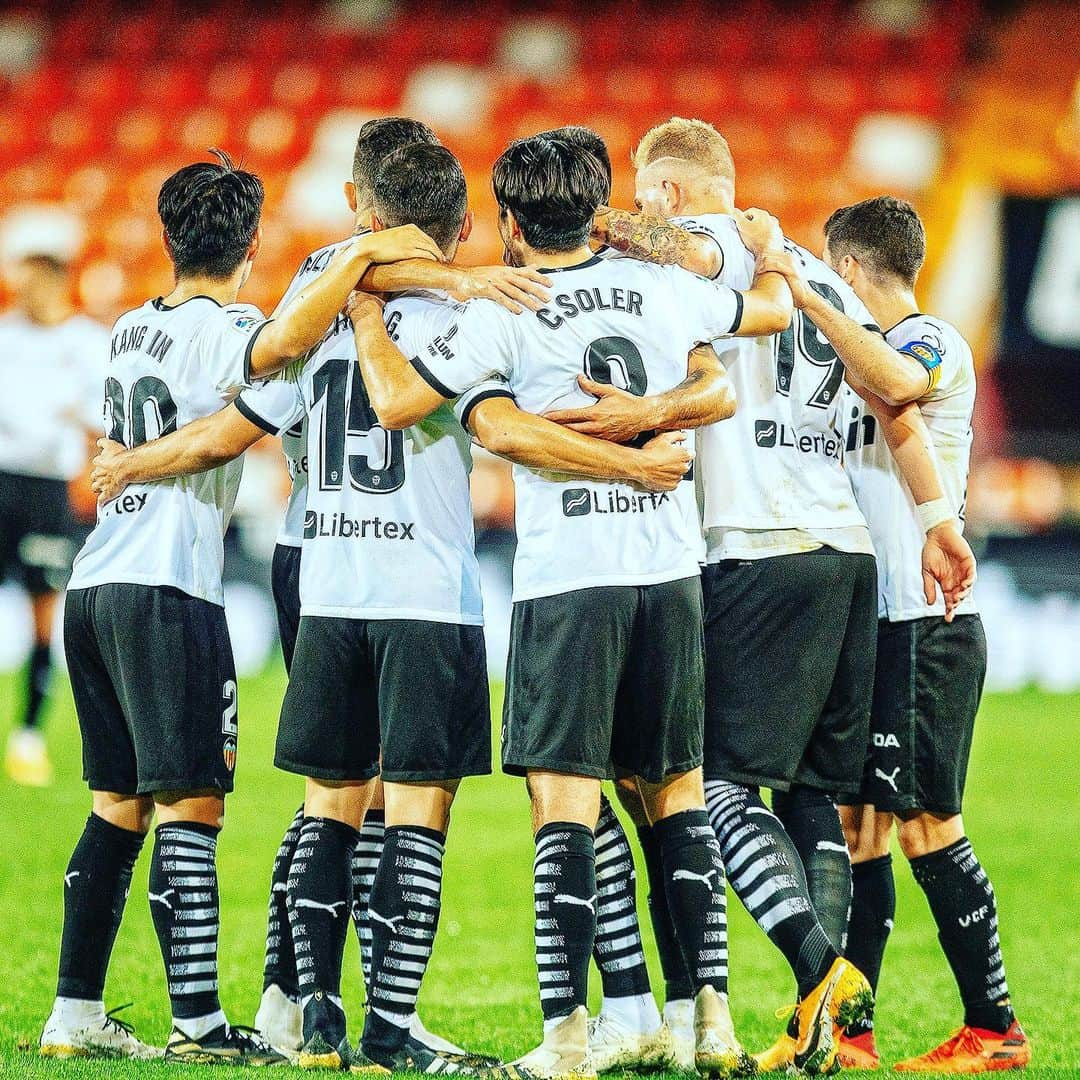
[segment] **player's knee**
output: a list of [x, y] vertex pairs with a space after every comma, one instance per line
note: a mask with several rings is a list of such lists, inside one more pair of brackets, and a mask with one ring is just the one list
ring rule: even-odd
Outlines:
[[146, 796], [127, 796], [109, 792], [93, 791], [93, 814], [120, 829], [145, 835], [149, 830], [152, 820], [154, 808], [153, 800]]
[[356, 829], [360, 829], [371, 798], [374, 781], [352, 782], [325, 781], [308, 778], [305, 787], [305, 815], [309, 817], [323, 817], [342, 822]]
[[585, 825], [589, 828], [595, 830], [599, 815], [601, 783], [599, 779], [535, 770], [528, 773], [528, 789], [532, 804], [533, 832], [552, 822], [571, 822]]
[[838, 808], [842, 831], [850, 854], [854, 859], [859, 853], [860, 832], [864, 808], [859, 806], [842, 805]]
[[404, 826], [428, 828], [443, 833], [447, 832], [452, 804], [459, 784], [457, 779], [423, 784], [408, 784], [386, 783], [384, 787], [385, 799], [385, 820], [387, 826]]
[[900, 821], [898, 832], [900, 846], [906, 858], [913, 859], [943, 849], [963, 837], [963, 824], [960, 815], [937, 815], [927, 812], [918, 812]]
[[225, 814], [225, 798], [221, 791], [214, 789], [198, 791], [164, 791], [154, 793], [153, 800], [160, 823], [191, 822], [219, 829], [223, 827]]
[[705, 805], [702, 769], [696, 768], [688, 772], [667, 777], [662, 783], [652, 784], [638, 777], [638, 786], [645, 809], [651, 822], [655, 822], [688, 810], [702, 810]]

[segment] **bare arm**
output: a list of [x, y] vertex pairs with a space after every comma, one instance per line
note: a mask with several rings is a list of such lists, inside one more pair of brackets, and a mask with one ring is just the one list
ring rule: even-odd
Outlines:
[[577, 409], [556, 410], [547, 414], [548, 419], [583, 434], [619, 443], [627, 442], [644, 431], [670, 431], [694, 428], [729, 418], [736, 409], [735, 392], [725, 369], [711, 346], [699, 346], [689, 354], [687, 378], [670, 390], [660, 394], [638, 397], [620, 389], [579, 376], [578, 381], [582, 389], [598, 399], [595, 404]]
[[693, 233], [658, 216], [601, 206], [594, 220], [592, 238], [636, 259], [667, 265], [676, 265], [704, 277], [715, 278], [723, 269], [723, 255], [716, 243], [704, 235]]
[[673, 490], [685, 476], [694, 456], [682, 446], [685, 437], [681, 432], [657, 436], [639, 450], [586, 436], [520, 409], [510, 397], [492, 397], [479, 402], [468, 417], [469, 425], [479, 442], [492, 453], [527, 467], [587, 480], [627, 482], [650, 491]]
[[440, 259], [441, 252], [430, 238], [414, 226], [408, 225], [363, 236], [336, 253], [325, 270], [301, 290], [273, 321], [267, 323], [258, 335], [251, 350], [249, 372], [252, 378], [263, 378], [277, 371], [318, 344], [344, 306], [350, 294], [372, 263], [397, 261], [408, 258]]
[[520, 314], [524, 308], [539, 310], [549, 299], [550, 280], [535, 269], [504, 266], [462, 267], [447, 263], [411, 259], [392, 264], [372, 266], [363, 276], [361, 286], [366, 292], [389, 293], [414, 288], [440, 290], [463, 302], [477, 298], [485, 298], [495, 301], [515, 314]]
[[200, 473], [234, 460], [267, 433], [243, 416], [233, 404], [218, 412], [191, 422], [171, 434], [130, 449], [105, 438], [98, 440], [99, 453], [92, 463], [91, 485], [102, 503], [115, 499], [128, 484], [153, 481], [165, 478]]

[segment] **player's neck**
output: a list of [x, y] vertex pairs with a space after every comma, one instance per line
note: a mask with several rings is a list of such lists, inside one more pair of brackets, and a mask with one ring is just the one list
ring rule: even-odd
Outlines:
[[223, 306], [235, 303], [244, 278], [244, 268], [240, 267], [229, 279], [218, 279], [201, 276], [185, 277], [177, 280], [172, 291], [161, 299], [167, 307], [174, 307], [198, 296], [208, 297]]
[[524, 265], [531, 267], [554, 269], [575, 266], [587, 261], [595, 254], [586, 243], [570, 251], [553, 253], [549, 252], [539, 252], [531, 249], [526, 252]]
[[866, 294], [861, 297], [878, 325], [886, 331], [920, 310], [912, 290], [904, 287], [880, 287], [871, 285], [866, 289]]
[[706, 215], [723, 215], [732, 216], [734, 209], [733, 203], [728, 199], [712, 195], [685, 198], [679, 209], [678, 216], [695, 217]]

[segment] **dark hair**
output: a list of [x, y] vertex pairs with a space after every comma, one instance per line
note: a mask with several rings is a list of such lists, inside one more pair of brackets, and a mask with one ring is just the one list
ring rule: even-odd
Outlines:
[[384, 225], [391, 227], [406, 224], [415, 225], [429, 235], [445, 253], [449, 252], [460, 233], [467, 208], [466, 180], [459, 162], [451, 152], [442, 146], [415, 143], [392, 152], [385, 160], [375, 180], [373, 192], [374, 210]]
[[852, 256], [864, 264], [872, 275], [897, 277], [908, 287], [913, 286], [925, 258], [925, 230], [917, 212], [911, 202], [883, 195], [835, 211], [826, 222], [825, 233], [831, 254], [835, 257]]
[[514, 214], [526, 243], [538, 252], [567, 252], [587, 242], [596, 208], [606, 200], [608, 185], [603, 166], [593, 153], [565, 139], [534, 136], [513, 142], [496, 162], [493, 171], [493, 188], [501, 213], [509, 210]]
[[362, 204], [370, 200], [379, 170], [386, 158], [397, 149], [416, 143], [440, 146], [439, 139], [428, 126], [417, 120], [401, 117], [385, 117], [366, 121], [359, 130], [353, 161], [353, 182], [358, 191], [358, 201]]
[[603, 138], [593, 129], [579, 125], [568, 125], [538, 133], [538, 138], [561, 139], [590, 151], [600, 162], [607, 176], [608, 190], [605, 201], [609, 200], [612, 180], [612, 169], [609, 151]]
[[220, 163], [200, 162], [183, 167], [165, 181], [158, 195], [158, 211], [167, 235], [177, 277], [204, 275], [217, 279], [227, 279], [242, 263], [258, 228], [264, 196], [263, 184], [255, 174], [235, 169], [228, 155], [212, 148]]

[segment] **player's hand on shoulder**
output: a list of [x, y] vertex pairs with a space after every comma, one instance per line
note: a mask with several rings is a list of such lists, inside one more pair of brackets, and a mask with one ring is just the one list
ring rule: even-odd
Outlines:
[[346, 303], [346, 313], [355, 324], [367, 317], [375, 317], [382, 320], [385, 303], [380, 295], [359, 290], [354, 290], [350, 295]]
[[760, 208], [750, 208], [745, 211], [735, 210], [733, 216], [744, 245], [757, 257], [768, 251], [783, 251], [783, 234], [778, 219]]
[[443, 261], [443, 254], [433, 239], [415, 225], [409, 224], [366, 234], [358, 239], [354, 245], [350, 245], [342, 252], [351, 252], [355, 248], [357, 253], [378, 264], [392, 263], [408, 259], [429, 259], [435, 261]]
[[976, 579], [976, 559], [969, 545], [954, 522], [945, 522], [933, 528], [927, 533], [922, 553], [922, 571], [925, 596], [928, 604], [935, 604], [939, 585], [946, 605], [945, 621], [952, 621], [956, 607], [969, 595]]
[[506, 308], [514, 314], [519, 314], [526, 308], [536, 312], [550, 300], [551, 280], [535, 269], [496, 265], [490, 266], [463, 268], [461, 285], [449, 291], [454, 300], [465, 301], [481, 298], [493, 301]]
[[781, 274], [787, 282], [792, 294], [792, 299], [796, 308], [802, 309], [816, 296], [809, 284], [800, 261], [795, 255], [787, 251], [768, 251], [757, 257], [757, 273], [775, 272]]
[[99, 504], [104, 504], [118, 497], [128, 484], [124, 473], [123, 466], [126, 449], [123, 445], [107, 438], [101, 438], [96, 441], [100, 451], [91, 463], [90, 484], [93, 491], [97, 494]]
[[597, 383], [580, 374], [577, 381], [582, 390], [598, 399], [594, 404], [579, 408], [555, 410], [545, 414], [546, 418], [583, 434], [618, 443], [628, 442], [642, 432], [656, 426], [649, 421], [647, 400], [608, 384]]
[[661, 492], [674, 490], [685, 477], [694, 459], [694, 453], [685, 446], [686, 433], [681, 431], [660, 433], [646, 443], [637, 453], [642, 473], [634, 485], [650, 492]]

